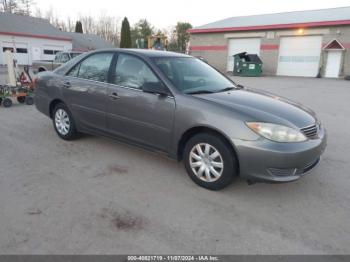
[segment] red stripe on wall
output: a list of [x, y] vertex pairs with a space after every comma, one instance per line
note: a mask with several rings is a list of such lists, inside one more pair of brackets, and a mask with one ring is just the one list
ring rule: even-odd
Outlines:
[[[350, 49], [350, 43], [342, 43], [341, 41], [342, 46], [347, 49]], [[322, 48], [325, 48], [326, 47], [328, 43], [323, 43], [322, 46]]]
[[261, 50], [277, 50], [279, 47], [279, 45], [275, 44], [262, 44], [261, 46]]
[[324, 26], [329, 26], [344, 25], [348, 25], [350, 24], [350, 20], [340, 20], [338, 21], [332, 21], [314, 22], [304, 23], [282, 24], [268, 25], [252, 26], [236, 27], [222, 28], [200, 29], [192, 29], [188, 30], [189, 32], [194, 34], [197, 33], [211, 33], [220, 32], [241, 31], [262, 30], [270, 29], [274, 29], [295, 28], [315, 27]]
[[55, 37], [42, 35], [30, 34], [26, 33], [22, 33], [4, 32], [0, 32], [0, 34], [14, 36], [30, 37], [44, 39], [58, 40], [65, 41], [71, 41], [72, 39], [68, 37]]
[[227, 48], [227, 46], [223, 45], [215, 45], [211, 46], [191, 46], [190, 49], [192, 51], [225, 51]]

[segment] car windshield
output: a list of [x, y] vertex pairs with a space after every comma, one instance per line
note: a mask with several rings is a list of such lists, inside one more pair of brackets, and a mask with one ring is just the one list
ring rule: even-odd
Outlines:
[[161, 57], [159, 58], [154, 58], [154, 62], [158, 67], [174, 85], [178, 89], [184, 93], [188, 94], [211, 93], [221, 92], [236, 88], [235, 84], [206, 63], [196, 58], [188, 57]]

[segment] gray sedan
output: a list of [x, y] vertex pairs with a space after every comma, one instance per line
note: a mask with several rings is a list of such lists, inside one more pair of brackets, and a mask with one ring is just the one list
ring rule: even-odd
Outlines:
[[62, 139], [69, 140], [77, 138], [80, 133], [86, 133], [106, 136], [162, 153], [177, 160], [182, 160], [191, 179], [200, 186], [213, 190], [218, 190], [228, 186], [238, 175], [250, 182], [286, 182], [295, 181], [314, 168], [320, 162], [320, 157], [326, 146], [326, 131], [314, 113], [301, 105], [273, 95], [252, 90], [238, 85], [201, 60], [189, 56], [168, 52], [144, 50], [112, 49], [86, 53], [70, 61], [53, 72], [46, 72], [39, 74], [36, 84], [35, 104], [38, 110], [51, 118], [56, 132]]

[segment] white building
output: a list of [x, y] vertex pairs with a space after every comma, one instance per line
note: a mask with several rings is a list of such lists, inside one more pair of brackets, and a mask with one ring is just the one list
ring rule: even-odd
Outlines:
[[66, 36], [64, 32], [62, 32], [51, 25], [48, 20], [27, 16], [17, 15], [6, 13], [0, 13], [0, 64], [4, 64], [3, 57], [3, 52], [8, 49], [9, 49], [14, 51], [14, 55], [18, 62], [18, 64], [25, 65], [31, 65], [34, 60], [51, 60], [54, 58], [55, 52], [62, 51], [67, 51], [72, 49], [72, 42], [71, 37]]
[[9, 49], [13, 51], [19, 65], [32, 65], [32, 61], [45, 60], [52, 61], [54, 58], [56, 53], [60, 51], [71, 51], [69, 50], [85, 51], [104, 48], [109, 48], [113, 46], [96, 35], [81, 34], [62, 32], [50, 24], [48, 20], [34, 17], [11, 14], [7, 13], [0, 13], [0, 65], [4, 64], [3, 52]]
[[336, 78], [350, 75], [350, 7], [345, 7], [326, 9], [303, 11], [248, 16], [232, 17], [194, 28], [190, 30], [190, 54], [197, 56], [202, 56], [212, 65], [224, 72], [232, 72], [234, 67], [234, 55], [243, 52], [259, 55], [263, 62], [263, 74], [269, 75], [315, 77], [319, 76]]

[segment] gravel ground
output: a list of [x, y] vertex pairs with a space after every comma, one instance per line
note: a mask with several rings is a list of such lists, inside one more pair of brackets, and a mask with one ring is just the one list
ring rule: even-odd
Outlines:
[[350, 121], [350, 81], [337, 80], [270, 77], [259, 78], [234, 78], [239, 83], [269, 91], [303, 103], [316, 111], [329, 132], [329, 144], [321, 163], [314, 173], [294, 183], [277, 185], [265, 184], [247, 185], [242, 179], [221, 192], [212, 192], [198, 187], [188, 178], [182, 165], [159, 155], [103, 138], [87, 136], [73, 142], [62, 141], [57, 137], [48, 118], [37, 112], [34, 106], [16, 105], [8, 109], [0, 108], [0, 229], [0, 254], [129, 254], [133, 253], [164, 254], [192, 253], [221, 254], [350, 254], [350, 189], [349, 162], [350, 144], [349, 135]]

